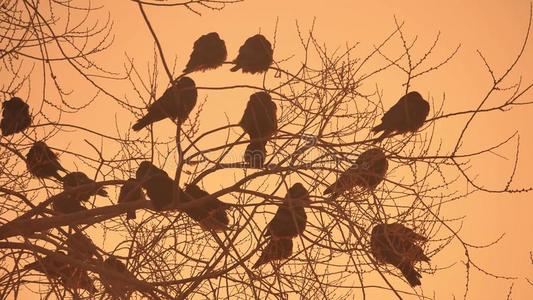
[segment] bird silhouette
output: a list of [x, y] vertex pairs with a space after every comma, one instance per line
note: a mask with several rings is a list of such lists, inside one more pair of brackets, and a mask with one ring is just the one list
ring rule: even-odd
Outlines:
[[68, 236], [68, 237], [65, 243], [68, 247], [68, 254], [73, 257], [77, 258], [81, 260], [88, 260], [97, 254], [97, 249], [92, 240], [80, 231], [78, 231]]
[[408, 132], [416, 132], [424, 123], [428, 115], [430, 108], [429, 104], [417, 91], [412, 91], [400, 98], [398, 102], [387, 111], [381, 119], [382, 123], [372, 129], [372, 131], [376, 133], [382, 131], [384, 133], [375, 141], [380, 141], [394, 133], [400, 134], [404, 134]]
[[340, 175], [336, 182], [329, 186], [324, 192], [324, 194], [328, 194], [333, 193], [337, 195], [345, 191], [358, 186], [368, 190], [373, 190], [383, 180], [388, 168], [388, 162], [384, 152], [378, 148], [372, 148], [362, 153], [357, 159], [354, 165]]
[[17, 97], [14, 97], [9, 100], [2, 103], [3, 112], [2, 113], [2, 119], [0, 122], [0, 127], [3, 136], [8, 136], [23, 131], [29, 127], [31, 123], [31, 116], [29, 112], [29, 106], [21, 99]]
[[190, 77], [182, 77], [176, 81], [165, 91], [161, 97], [151, 104], [148, 108], [148, 113], [136, 122], [132, 127], [133, 130], [138, 131], [147, 126], [158, 121], [168, 118], [174, 121], [176, 120], [178, 125], [180, 125], [185, 121], [196, 104], [197, 100], [197, 91], [195, 83]]
[[[103, 273], [100, 274], [100, 279], [105, 286], [107, 292], [113, 296], [113, 299], [130, 299], [126, 296], [131, 289], [131, 287], [127, 284], [121, 280]], [[107, 270], [113, 271], [126, 276], [133, 276], [129, 271], [124, 263], [115, 257], [110, 255], [104, 262], [104, 268]]]
[[77, 196], [73, 194], [64, 192], [54, 196], [53, 195], [54, 199], [52, 205], [53, 210], [65, 214], [74, 213], [87, 210], [87, 208], [83, 206]]
[[[219, 232], [228, 229], [229, 219], [225, 210], [229, 209], [229, 205], [216, 198], [213, 198], [208, 200], [200, 205], [184, 210], [193, 220], [197, 221], [204, 230]], [[190, 184], [186, 186], [185, 191], [190, 201], [194, 201], [211, 195], [209, 193], [201, 189], [196, 184]]]
[[188, 197], [177, 185], [172, 178], [170, 178], [166, 172], [158, 168], [149, 161], [143, 161], [139, 166], [136, 175], [137, 179], [142, 185], [151, 201], [153, 207], [156, 211], [160, 211], [172, 208], [175, 204], [188, 201]]
[[422, 284], [420, 280], [421, 276], [414, 268], [414, 264], [419, 261], [429, 262], [430, 259], [423, 253], [423, 249], [416, 243], [422, 243], [428, 241], [425, 237], [416, 233], [412, 230], [399, 223], [392, 223], [390, 224], [377, 224], [372, 230], [370, 243], [372, 254], [379, 263], [391, 264], [400, 270], [411, 286], [415, 287]]
[[268, 93], [264, 92], [258, 92], [251, 95], [248, 102], [239, 125], [243, 128], [244, 132], [249, 135], [251, 141], [260, 140], [265, 140], [274, 135], [277, 130], [277, 107]]
[[75, 289], [73, 290], [82, 289], [91, 293], [95, 293], [96, 291], [93, 281], [88, 275], [87, 271], [80, 267], [68, 264], [65, 260], [67, 256], [63, 251], [56, 251], [55, 253], [39, 258], [36, 261], [25, 266], [25, 269], [34, 270], [58, 281], [67, 289]]
[[[90, 185], [96, 185], [96, 182], [88, 177], [85, 173], [81, 172], [73, 172], [66, 175], [62, 178], [63, 183], [63, 187], [66, 192], [69, 192], [74, 195], [74, 198], [78, 200], [78, 202], [88, 201], [92, 195], [97, 195], [107, 197], [108, 194], [104, 187], [95, 187], [80, 188], [81, 186]], [[81, 189], [71, 193], [71, 191], [78, 188]]]
[[182, 72], [187, 73], [197, 71], [205, 71], [211, 69], [216, 69], [224, 63], [227, 57], [227, 52], [225, 43], [215, 31], [202, 36], [197, 40], [195, 41], [191, 55], [186, 67]]
[[266, 141], [251, 141], [245, 151], [244, 157], [244, 161], [252, 168], [263, 168], [264, 162], [266, 155], [266, 151], [265, 147], [266, 145]]
[[43, 142], [37, 140], [32, 146], [26, 156], [26, 164], [29, 172], [34, 176], [38, 178], [43, 178], [54, 177], [59, 180], [62, 180], [62, 178], [58, 173], [58, 171], [62, 171], [66, 172], [59, 162], [56, 154]]
[[269, 240], [267, 245], [252, 268], [257, 268], [262, 265], [275, 260], [288, 259], [292, 253], [293, 244], [292, 239], [303, 233], [305, 230], [307, 219], [304, 207], [310, 204], [309, 192], [299, 183], [295, 183], [288, 191], [283, 202], [279, 207], [274, 217], [267, 226], [265, 235]]
[[[141, 184], [134, 178], [130, 178], [122, 186], [119, 194], [118, 203], [141, 201], [146, 200]], [[136, 213], [134, 208], [126, 213], [126, 220], [136, 219]]]
[[244, 44], [240, 47], [238, 57], [232, 62], [236, 65], [230, 71], [235, 72], [242, 68], [243, 73], [249, 73], [253, 74], [266, 72], [272, 63], [273, 61], [273, 51], [271, 43], [261, 34], [257, 34], [247, 39]]

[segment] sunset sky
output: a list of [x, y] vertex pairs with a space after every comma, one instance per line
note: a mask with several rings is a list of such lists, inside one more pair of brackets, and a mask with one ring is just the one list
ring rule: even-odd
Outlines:
[[[228, 49], [228, 59], [233, 59], [245, 38], [260, 32], [272, 40], [278, 22], [274, 60], [281, 60], [296, 55], [287, 66], [297, 68], [302, 56], [296, 24], [307, 35], [314, 21], [314, 37], [331, 50], [359, 43], [354, 53], [364, 56], [395, 29], [395, 19], [405, 23], [404, 32], [410, 41], [416, 36], [420, 51], [427, 49], [440, 31], [440, 43], [431, 61], [438, 62], [447, 57], [460, 44], [460, 49], [452, 61], [414, 83], [413, 88], [431, 99], [432, 109], [440, 106], [445, 94], [444, 113], [476, 108], [490, 87], [491, 78], [476, 50], [480, 50], [498, 75], [505, 71], [518, 54], [527, 30], [530, 8], [530, 0], [451, 0], [447, 1], [383, 0], [376, 1], [344, 0], [318, 1], [246, 0], [242, 3], [232, 4], [220, 11], [200, 9], [201, 17], [183, 8], [146, 7], [147, 13], [161, 42], [166, 57], [171, 65], [175, 61], [178, 74], [186, 63], [193, 43], [199, 36], [216, 30], [225, 41]], [[513, 283], [513, 299], [532, 299], [533, 287], [525, 278], [533, 279], [533, 263], [530, 258], [533, 247], [533, 200], [530, 193], [514, 194], [491, 194], [478, 192], [445, 207], [441, 213], [448, 218], [464, 218], [461, 235], [467, 241], [480, 246], [491, 243], [503, 234], [503, 239], [491, 248], [472, 250], [473, 261], [493, 274], [517, 278], [513, 280], [496, 279], [471, 269], [469, 299], [505, 299]], [[512, 187], [519, 189], [533, 186], [529, 168], [533, 166], [533, 132], [531, 128], [533, 106], [522, 106], [506, 112], [494, 112], [478, 115], [467, 132], [462, 151], [467, 153], [490, 147], [518, 132], [520, 137], [519, 164]], [[110, 49], [97, 57], [104, 67], [124, 73], [123, 64], [130, 56], [146, 76], [154, 55], [153, 40], [135, 2], [123, 0], [102, 1], [102, 21], [108, 11], [114, 23], [114, 42]], [[464, 251], [455, 243], [432, 258], [431, 267], [453, 267], [423, 276], [424, 295], [438, 299], [462, 298], [465, 291]], [[98, 101], [79, 114], [62, 116], [66, 123], [86, 124], [93, 130], [114, 135], [117, 128], [128, 128], [134, 121], [133, 116], [105, 97], [99, 97]], [[479, 184], [488, 188], [502, 188], [512, 171], [516, 142], [515, 137], [510, 144], [499, 150], [472, 160], [468, 172]], [[220, 116], [223, 111], [233, 123], [238, 122], [250, 90], [215, 92], [200, 89], [200, 98], [209, 96], [204, 111], [201, 132], [227, 123]], [[261, 86], [263, 77], [229, 73], [207, 72], [193, 75], [199, 87], [222, 86], [241, 82]], [[368, 91], [379, 85], [386, 107], [392, 105], [404, 90], [402, 73], [393, 71], [377, 78], [363, 87]], [[528, 43], [521, 61], [505, 83], [513, 84], [521, 78], [525, 86], [533, 81], [533, 40]], [[444, 148], [453, 146], [467, 117], [455, 117], [437, 125], [435, 137], [442, 140]], [[116, 95], [128, 97], [137, 105], [143, 106], [125, 84], [121, 83], [112, 89]], [[81, 147], [83, 141], [55, 138], [56, 142], [75, 149]], [[206, 184], [214, 188], [233, 179], [217, 177]], [[85, 90], [75, 90], [80, 105], [87, 102]], [[159, 64], [160, 92], [167, 77]], [[488, 106], [500, 103], [502, 98], [489, 99]], [[533, 102], [533, 91], [524, 98]], [[78, 133], [72, 132], [69, 137], [75, 137]], [[398, 53], [388, 48], [387, 53]], [[471, 188], [465, 185], [463, 192]]]

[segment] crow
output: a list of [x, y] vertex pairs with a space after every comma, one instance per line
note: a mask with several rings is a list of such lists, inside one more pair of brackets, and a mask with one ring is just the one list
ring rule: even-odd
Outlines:
[[141, 182], [142, 186], [146, 191], [148, 197], [149, 197], [153, 207], [156, 211], [160, 211], [170, 209], [177, 204], [181, 202], [186, 202], [189, 200], [187, 195], [177, 185], [174, 181], [165, 171], [158, 168], [149, 161], [143, 161], [139, 166], [136, 175], [138, 181]]
[[251, 141], [260, 140], [265, 141], [275, 134], [277, 130], [277, 107], [268, 93], [264, 92], [258, 92], [251, 95], [248, 102], [239, 125], [243, 128], [244, 132], [249, 135]]
[[[146, 200], [145, 196], [140, 183], [134, 178], [130, 178], [122, 186], [119, 194], [118, 203], [129, 202], [141, 201]], [[126, 213], [126, 220], [136, 219], [136, 213], [134, 208]]]
[[240, 47], [238, 57], [232, 62], [236, 65], [230, 71], [235, 72], [242, 68], [242, 73], [249, 73], [253, 74], [266, 72], [272, 63], [273, 61], [273, 51], [271, 43], [261, 34], [257, 34], [247, 39], [244, 44]]
[[148, 113], [136, 122], [132, 127], [133, 131], [138, 131], [147, 126], [158, 121], [168, 118], [174, 121], [176, 121], [179, 126], [185, 121], [196, 104], [197, 100], [197, 91], [195, 83], [190, 77], [181, 77], [166, 90], [163, 95], [148, 107]]
[[29, 112], [29, 106], [21, 99], [17, 97], [14, 97], [9, 100], [2, 103], [3, 112], [2, 113], [2, 119], [0, 122], [0, 127], [3, 136], [8, 136], [23, 131], [29, 127], [31, 123], [31, 116]]
[[266, 145], [266, 141], [251, 141], [245, 151], [244, 157], [244, 161], [252, 168], [261, 168], [263, 167], [266, 155], [266, 151], [265, 147]]
[[390, 264], [398, 268], [409, 283], [413, 287], [421, 285], [421, 276], [414, 268], [414, 264], [419, 261], [429, 262], [431, 260], [423, 253], [423, 249], [416, 243], [422, 243], [428, 241], [425, 237], [416, 233], [412, 230], [399, 223], [393, 223], [391, 224], [377, 224], [372, 230], [370, 243], [372, 254], [378, 262], [383, 263]]
[[[73, 172], [66, 175], [62, 178], [63, 183], [63, 187], [66, 192], [69, 192], [74, 189], [80, 189], [81, 186], [90, 185], [96, 185], [96, 182], [88, 177], [85, 173], [81, 172]], [[97, 195], [107, 197], [108, 194], [104, 187], [87, 187], [72, 193], [76, 199], [80, 202], [88, 201], [92, 195]]]
[[191, 55], [186, 67], [182, 72], [187, 73], [197, 71], [205, 71], [211, 69], [215, 69], [221, 66], [225, 61], [227, 57], [227, 52], [225, 43], [215, 31], [202, 36], [197, 40], [195, 41]]
[[383, 180], [388, 168], [388, 162], [385, 155], [381, 149], [373, 148], [362, 153], [357, 159], [354, 165], [340, 175], [336, 182], [329, 186], [324, 192], [324, 194], [328, 194], [333, 193], [337, 195], [356, 186], [359, 186], [368, 190], [373, 190]]
[[43, 142], [37, 140], [32, 146], [26, 156], [26, 163], [29, 173], [38, 178], [44, 178], [53, 177], [61, 181], [62, 177], [58, 173], [58, 171], [62, 171], [66, 172], [59, 162], [56, 154]]
[[[228, 230], [229, 219], [225, 210], [229, 209], [229, 205], [216, 198], [212, 198], [195, 207], [186, 209], [185, 211], [191, 218], [199, 223], [202, 229], [209, 231], [213, 231], [218, 232]], [[185, 189], [185, 193], [192, 202], [202, 198], [207, 197], [211, 194], [201, 189], [196, 184], [188, 184]]]
[[275, 260], [288, 259], [292, 253], [293, 242], [292, 239], [303, 233], [305, 230], [307, 219], [304, 207], [310, 204], [309, 192], [299, 183], [295, 183], [288, 191], [282, 203], [279, 207], [274, 217], [267, 226], [265, 235], [269, 240], [267, 245], [252, 268], [257, 268], [262, 265]]
[[422, 97], [417, 91], [412, 91], [400, 98], [398, 102], [387, 111], [381, 119], [382, 123], [372, 129], [373, 132], [377, 133], [383, 130], [383, 134], [375, 141], [380, 141], [394, 133], [400, 134], [404, 134], [408, 132], [416, 132], [424, 123], [428, 115], [430, 108], [429, 103], [425, 100]]

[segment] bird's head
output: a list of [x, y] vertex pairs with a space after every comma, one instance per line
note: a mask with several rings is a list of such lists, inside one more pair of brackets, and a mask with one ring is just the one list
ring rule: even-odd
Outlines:
[[177, 88], [181, 89], [186, 88], [193, 88], [196, 86], [195, 83], [190, 77], [184, 76], [175, 81], [174, 84]]
[[309, 206], [311, 202], [309, 195], [309, 193], [305, 187], [300, 183], [295, 183], [288, 191], [285, 200], [289, 204], [293, 206]]

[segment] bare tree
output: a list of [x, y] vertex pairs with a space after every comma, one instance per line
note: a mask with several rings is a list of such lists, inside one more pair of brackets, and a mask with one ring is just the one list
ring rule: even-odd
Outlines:
[[[435, 57], [441, 35], [435, 36], [429, 49], [419, 49], [418, 37], [410, 37], [401, 22], [368, 53], [359, 53], [356, 44], [331, 51], [314, 36], [314, 26], [307, 30], [297, 26], [302, 56], [276, 57], [276, 31], [268, 37], [274, 50], [274, 62], [262, 76], [261, 87], [242, 82], [224, 86], [208, 86], [196, 81], [195, 108], [184, 117], [174, 116], [175, 126], [170, 134], [154, 129], [171, 121], [155, 122], [137, 133], [115, 121], [106, 121], [117, 129], [115, 135], [101, 133], [89, 125], [63, 122], [64, 117], [82, 113], [97, 101], [106, 101], [132, 123], [146, 114], [149, 107], [185, 78], [196, 74], [180, 74], [165, 54], [145, 6], [153, 6], [155, 10], [184, 9], [200, 14], [205, 10], [220, 10], [240, 0], [134, 1], [153, 39], [155, 51], [148, 68], [125, 55], [123, 72], [112, 72], [103, 68], [106, 53], [113, 45], [113, 22], [102, 7], [94, 7], [91, 1], [4, 1], [0, 10], [1, 77], [11, 79], [2, 83], [2, 96], [6, 101], [17, 95], [31, 104], [32, 125], [21, 133], [0, 137], [1, 242], [0, 294], [4, 300], [32, 292], [44, 298], [157, 299], [210, 299], [227, 298], [252, 299], [286, 299], [292, 294], [304, 299], [344, 299], [354, 295], [365, 299], [377, 294], [398, 297], [432, 298], [407, 285], [396, 265], [383, 263], [371, 246], [373, 228], [378, 224], [400, 223], [420, 236], [417, 242], [428, 259], [449, 247], [462, 247], [465, 256], [456, 259], [465, 263], [465, 295], [467, 299], [470, 274], [475, 270], [500, 279], [477, 264], [470, 249], [488, 246], [474, 245], [461, 237], [461, 219], [441, 212], [447, 205], [476, 193], [527, 193], [530, 187], [517, 187], [513, 184], [519, 156], [519, 137], [517, 133], [487, 148], [467, 153], [461, 147], [475, 118], [484, 113], [501, 113], [533, 103], [527, 99], [533, 83], [513, 82], [510, 74], [519, 64], [530, 35], [531, 15], [521, 50], [507, 68], [495, 71], [480, 51], [479, 56], [492, 81], [476, 107], [463, 111], [445, 112], [445, 98], [417, 85], [417, 80], [439, 71], [458, 53], [459, 45], [443, 57]], [[224, 126], [202, 129], [203, 108], [210, 95], [229, 90], [268, 93], [277, 107], [275, 133], [257, 137], [243, 133], [239, 120], [228, 119]], [[401, 71], [405, 96], [416, 86], [421, 96], [430, 102], [430, 111], [421, 128], [380, 139], [372, 131], [389, 107], [383, 104], [383, 97], [392, 97], [372, 82], [389, 71]], [[286, 205], [292, 185], [300, 182], [310, 197], [304, 231], [290, 236], [292, 250], [287, 259], [274, 260], [258, 268], [252, 268], [261, 254], [272, 250], [269, 245], [277, 232], [266, 228], [280, 206]], [[68, 185], [66, 179], [38, 178], [27, 170], [27, 153], [36, 140], [46, 142], [62, 163], [70, 161], [76, 168], [66, 168], [65, 175], [83, 171], [89, 178]], [[382, 179], [370, 185], [367, 181], [328, 195], [323, 192], [355, 164], [366, 150], [379, 148], [388, 162]], [[486, 187], [477, 181], [468, 161], [515, 143], [513, 171], [504, 178], [500, 187]], [[118, 199], [129, 193], [119, 191], [129, 178], [140, 180], [138, 168], [142, 161], [150, 161], [169, 185], [140, 183], [149, 198], [137, 195], [133, 201]], [[460, 116], [467, 118], [450, 149], [439, 138], [440, 125]], [[254, 141], [263, 141], [264, 161], [255, 166], [244, 160], [245, 146]], [[54, 142], [65, 135], [84, 143], [84, 150], [54, 148]], [[230, 219], [226, 230], [216, 230], [205, 220], [224, 210]], [[425, 277], [440, 270], [423, 261], [414, 268]], [[94, 92], [80, 103], [74, 90], [81, 85]], [[155, 203], [160, 191], [164, 191], [170, 206], [161, 208]], [[81, 195], [89, 199], [75, 207], [60, 208]], [[234, 179], [228, 186], [215, 185], [218, 176]], [[228, 73], [227, 65], [207, 72]], [[137, 218], [129, 221], [125, 213], [137, 211]], [[107, 188], [108, 197], [102, 197], [102, 188]]]

